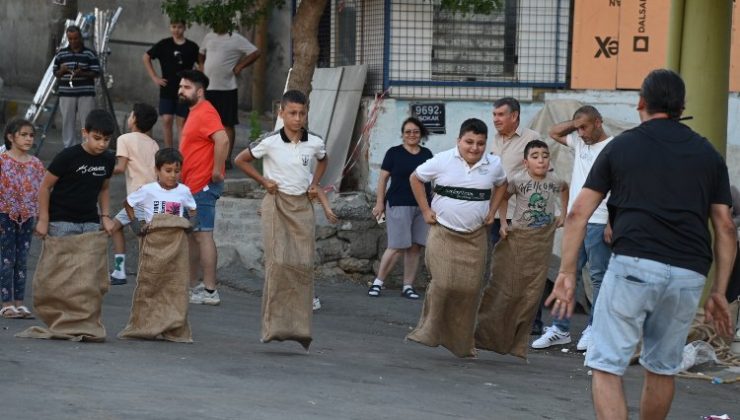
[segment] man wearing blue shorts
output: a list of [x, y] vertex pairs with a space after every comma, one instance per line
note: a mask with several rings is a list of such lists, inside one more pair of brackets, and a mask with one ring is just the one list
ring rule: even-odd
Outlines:
[[593, 370], [592, 393], [597, 419], [627, 419], [627, 407], [621, 379], [639, 342], [643, 341], [640, 363], [646, 370], [640, 410], [640, 419], [663, 419], [668, 415], [674, 392], [674, 375], [678, 372], [687, 335], [696, 311], [713, 257], [707, 219], [711, 219], [714, 231], [714, 255], [716, 259], [716, 277], [705, 305], [706, 320], [714, 322], [720, 335], [731, 335], [731, 322], [725, 292], [735, 256], [737, 235], [731, 216], [731, 199], [728, 172], [723, 158], [708, 141], [678, 121], [683, 111], [685, 102], [685, 86], [679, 75], [672, 71], [660, 69], [651, 72], [643, 82], [637, 107], [642, 123], [614, 138], [599, 155], [566, 220], [561, 267], [553, 292], [545, 304], [554, 303], [553, 314], [558, 317], [571, 316], [574, 306], [575, 275], [578, 252], [584, 237], [588, 220], [608, 192], [609, 222], [613, 228], [612, 255], [596, 304], [590, 345], [587, 350], [585, 365]]

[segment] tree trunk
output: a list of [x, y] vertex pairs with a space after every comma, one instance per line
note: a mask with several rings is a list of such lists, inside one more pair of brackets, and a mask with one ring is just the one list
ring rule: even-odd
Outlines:
[[319, 55], [318, 30], [319, 23], [327, 2], [327, 0], [301, 0], [292, 24], [292, 33], [294, 62], [288, 85], [288, 89], [293, 89], [300, 90], [309, 96], [311, 89], [311, 84], [312, 78]]
[[[269, 13], [259, 21], [256, 27], [254, 41], [255, 39], [255, 45], [259, 50], [261, 54], [258, 60], [254, 63], [252, 77], [252, 109], [262, 114], [265, 109], [265, 89], [267, 81], [267, 67], [268, 27]], [[264, 0], [259, 5], [260, 8], [266, 7]]]

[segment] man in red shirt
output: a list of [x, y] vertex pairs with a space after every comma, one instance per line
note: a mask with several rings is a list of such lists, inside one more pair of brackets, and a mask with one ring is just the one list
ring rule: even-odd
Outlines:
[[[180, 73], [181, 79], [178, 92], [179, 100], [189, 106], [189, 115], [185, 122], [181, 136], [180, 150], [184, 158], [181, 175], [182, 183], [189, 187], [195, 199], [197, 207], [197, 223], [190, 237], [190, 279], [191, 289], [190, 302], [197, 304], [219, 305], [220, 299], [216, 287], [217, 252], [213, 235], [215, 220], [215, 205], [223, 190], [224, 181], [224, 164], [228, 150], [228, 138], [217, 111], [205, 98], [205, 92], [208, 86], [209, 80], [202, 72], [195, 70], [185, 70]], [[202, 283], [196, 284], [202, 271]]]

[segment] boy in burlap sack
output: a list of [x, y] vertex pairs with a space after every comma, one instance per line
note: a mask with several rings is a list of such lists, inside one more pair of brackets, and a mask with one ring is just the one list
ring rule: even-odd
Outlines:
[[[506, 177], [499, 157], [485, 153], [488, 129], [485, 123], [477, 119], [469, 119], [462, 123], [456, 147], [438, 154], [416, 168], [410, 177], [412, 191], [426, 221], [431, 225], [424, 259], [432, 277], [426, 294], [421, 317], [417, 327], [405, 338], [429, 346], [443, 346], [459, 357], [473, 357], [477, 354], [474, 345], [474, 335], [476, 315], [485, 265], [487, 242], [486, 226], [492, 224], [495, 210], [501, 204], [506, 188]], [[434, 184], [434, 195], [430, 208], [424, 186], [427, 181]]]
[[[549, 150], [547, 144], [540, 140], [533, 140], [526, 145], [524, 151], [524, 164], [526, 171], [518, 174], [509, 179], [505, 200], [513, 195], [517, 198], [511, 226], [502, 225], [500, 232], [502, 240], [494, 247], [490, 279], [484, 291], [478, 314], [478, 323], [475, 334], [476, 347], [526, 358], [531, 326], [544, 289], [552, 247], [555, 228], [562, 226], [565, 214], [555, 217], [555, 203], [560, 196], [562, 210], [567, 208], [569, 192], [567, 183], [559, 179], [550, 167]], [[504, 221], [507, 210], [505, 205], [498, 210]]]
[[[191, 330], [187, 319], [189, 271], [189, 250], [186, 230], [191, 228], [191, 223], [184, 217], [186, 208], [191, 221], [197, 224], [196, 203], [188, 187], [178, 182], [183, 159], [181, 153], [172, 148], [164, 148], [155, 153], [156, 182], [146, 184], [128, 196], [124, 205], [133, 230], [143, 236], [140, 251], [137, 283], [133, 298], [130, 319], [124, 330], [119, 333], [118, 338], [131, 338], [154, 339], [161, 337], [166, 340], [180, 342], [192, 342]], [[137, 216], [142, 217], [145, 224], [141, 226]]]
[[[103, 297], [108, 290], [107, 257], [107, 242], [114, 225], [109, 212], [109, 180], [113, 172], [115, 157], [107, 150], [114, 127], [114, 119], [105, 110], [92, 110], [87, 117], [82, 131], [83, 143], [63, 150], [54, 157], [46, 172], [39, 191], [39, 216], [35, 231], [38, 236], [44, 239], [41, 253], [33, 279], [34, 306], [39, 317], [49, 328], [32, 327], [16, 336], [31, 338], [54, 338], [81, 341], [104, 341], [106, 332], [100, 320], [100, 316]], [[105, 232], [100, 232], [101, 226]]]
[[[317, 197], [319, 182], [325, 171], [328, 162], [323, 139], [304, 130], [307, 119], [307, 97], [302, 92], [291, 90], [284, 94], [281, 103], [280, 117], [284, 120], [284, 127], [278, 131], [270, 133], [239, 154], [235, 160], [235, 165], [245, 173], [259, 182], [267, 191], [262, 203], [261, 212], [264, 245], [265, 279], [262, 301], [262, 342], [293, 340], [298, 342], [307, 350], [311, 342], [311, 326], [314, 291], [313, 278], [315, 243], [315, 217], [311, 200]], [[251, 164], [252, 160], [263, 158], [263, 176]], [[309, 178], [314, 158], [317, 162], [313, 177]]]

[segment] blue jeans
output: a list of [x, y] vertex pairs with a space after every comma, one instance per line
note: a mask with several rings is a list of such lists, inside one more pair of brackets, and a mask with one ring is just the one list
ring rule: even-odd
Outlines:
[[621, 376], [627, 367], [641, 338], [643, 342], [639, 363], [647, 370], [658, 375], [674, 375], [679, 371], [684, 345], [700, 299], [706, 278], [701, 274], [690, 270], [647, 259], [614, 254], [610, 262], [601, 297], [597, 303], [591, 340], [586, 354], [585, 365], [591, 368]]
[[[592, 309], [588, 324], [592, 325], [598, 295], [604, 277], [608, 267], [611, 251], [608, 244], [604, 242], [604, 231], [607, 224], [601, 224], [589, 223], [587, 226], [584, 241], [580, 250], [576, 270], [578, 282], [582, 281], [582, 277], [581, 272], [587, 261], [589, 265], [589, 274], [592, 286]], [[567, 332], [570, 330], [570, 321], [567, 317], [563, 319], [554, 319], [553, 325], [557, 327], [562, 331]]]
[[2, 258], [2, 264], [0, 270], [0, 295], [3, 302], [22, 301], [24, 297], [27, 271], [27, 260], [34, 224], [33, 218], [19, 224], [14, 221], [5, 213], [0, 213], [0, 250]]

